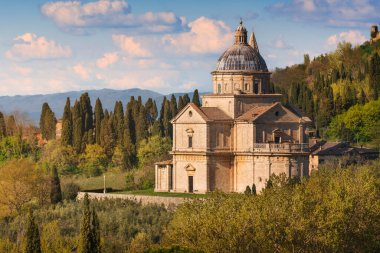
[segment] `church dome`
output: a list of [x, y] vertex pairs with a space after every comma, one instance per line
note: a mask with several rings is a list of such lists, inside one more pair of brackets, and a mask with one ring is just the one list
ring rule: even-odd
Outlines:
[[216, 71], [221, 70], [247, 70], [264, 72], [268, 72], [267, 66], [264, 59], [260, 54], [255, 37], [253, 32], [251, 35], [249, 45], [247, 42], [247, 32], [246, 28], [242, 25], [241, 21], [240, 24], [235, 31], [235, 43], [228, 49], [222, 54], [217, 63]]

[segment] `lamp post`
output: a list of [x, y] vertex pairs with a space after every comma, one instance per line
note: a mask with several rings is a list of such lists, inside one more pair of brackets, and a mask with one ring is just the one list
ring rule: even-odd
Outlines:
[[105, 174], [103, 175], [104, 181], [104, 188], [103, 192], [105, 195], [106, 191], [106, 175]]

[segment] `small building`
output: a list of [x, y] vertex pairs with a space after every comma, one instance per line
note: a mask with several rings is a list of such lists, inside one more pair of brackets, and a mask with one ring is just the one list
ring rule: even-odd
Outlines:
[[58, 119], [60, 120], [57, 120], [56, 127], [56, 140], [60, 140], [62, 135], [62, 119]]
[[377, 159], [379, 156], [379, 152], [373, 149], [366, 148], [362, 147], [354, 147], [350, 146], [348, 142], [337, 142], [318, 141], [314, 145], [310, 147], [310, 151], [309, 164], [310, 164], [309, 171], [310, 174], [312, 170], [317, 170], [321, 165], [328, 164], [334, 164], [344, 166], [349, 164], [358, 163], [368, 160]]
[[378, 26], [376, 25], [372, 25], [371, 28], [371, 38], [370, 43], [372, 43], [380, 40], [380, 33], [378, 29]]

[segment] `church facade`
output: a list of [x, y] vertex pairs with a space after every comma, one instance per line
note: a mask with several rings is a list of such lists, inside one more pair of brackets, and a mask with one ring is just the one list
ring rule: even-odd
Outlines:
[[300, 176], [308, 176], [309, 170], [309, 148], [306, 130], [311, 121], [295, 108], [287, 107], [281, 104], [281, 94], [272, 93], [270, 87], [270, 75], [265, 62], [259, 51], [254, 32], [248, 41], [247, 31], [241, 22], [235, 32], [234, 44], [222, 54], [217, 63], [216, 69], [212, 73], [212, 94], [202, 95], [202, 106], [198, 108], [195, 104], [190, 103], [172, 119], [173, 129], [173, 137], [172, 160], [156, 163], [155, 168], [155, 191], [204, 193], [218, 189], [227, 192], [242, 192], [249, 186], [255, 185], [258, 191], [265, 187], [270, 175], [284, 173], [289, 177]]

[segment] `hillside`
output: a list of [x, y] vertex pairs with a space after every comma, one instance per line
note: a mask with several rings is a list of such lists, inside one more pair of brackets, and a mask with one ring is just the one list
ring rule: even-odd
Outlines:
[[[27, 116], [30, 120], [37, 125], [40, 118], [42, 103], [47, 102], [55, 114], [57, 118], [61, 118], [67, 97], [69, 97], [71, 101], [74, 101], [80, 97], [84, 92], [88, 92], [92, 103], [94, 107], [97, 98], [100, 98], [103, 104], [104, 109], [112, 110], [114, 109], [115, 101], [119, 100], [125, 103], [129, 100], [131, 96], [135, 96], [136, 99], [140, 95], [144, 103], [149, 97], [156, 101], [158, 108], [160, 108], [164, 95], [150, 90], [145, 90], [137, 88], [121, 90], [106, 89], [94, 90], [73, 91], [61, 93], [32, 95], [27, 95], [23, 96], [19, 95], [13, 96], [0, 96], [0, 112], [9, 113], [19, 112]], [[177, 97], [185, 93], [175, 93], [174, 95]], [[192, 92], [188, 94], [192, 97]], [[172, 95], [170, 94], [165, 96]]]

